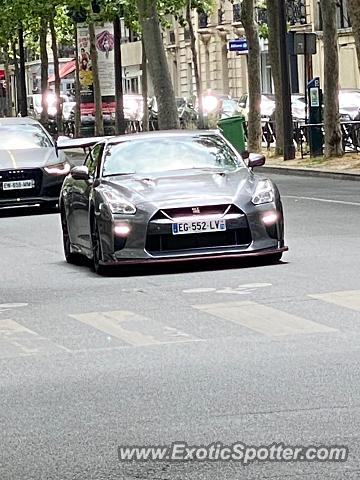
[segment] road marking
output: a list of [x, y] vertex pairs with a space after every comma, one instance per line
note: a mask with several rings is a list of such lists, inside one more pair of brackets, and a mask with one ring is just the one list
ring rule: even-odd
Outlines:
[[249, 301], [235, 302], [221, 303], [202, 305], [194, 305], [193, 307], [210, 315], [215, 316], [223, 320], [226, 320], [267, 336], [276, 336], [295, 335], [334, 332], [337, 330], [328, 326], [304, 319], [270, 307]]
[[298, 199], [305, 200], [322, 202], [327, 203], [332, 203], [346, 205], [356, 206], [360, 206], [360, 203], [356, 202], [352, 202], [339, 200], [326, 199], [322, 198], [310, 197], [302, 196], [282, 195], [283, 198]]
[[159, 345], [172, 343], [197, 342], [204, 340], [181, 331], [176, 328], [164, 325], [147, 317], [140, 315], [130, 311], [112, 311], [108, 312], [94, 312], [83, 314], [69, 315], [73, 318], [96, 329], [133, 346], [138, 346]]
[[69, 350], [62, 346], [55, 344], [48, 339], [39, 335], [35, 332], [18, 323], [11, 319], [2, 319], [0, 322], [0, 358], [6, 358], [39, 354], [48, 354], [59, 353], [65, 351], [69, 352]]
[[7, 150], [8, 153], [11, 159], [13, 166], [14, 169], [18, 169], [17, 163], [15, 157], [11, 151], [9, 150]]
[[333, 304], [351, 309], [356, 311], [360, 311], [360, 290], [356, 290], [352, 291], [340, 291], [328, 293], [323, 294], [309, 295], [309, 297], [327, 302]]
[[189, 294], [206, 293], [221, 293], [230, 294], [247, 295], [252, 293], [255, 289], [260, 288], [272, 286], [272, 283], [253, 283], [251, 284], [244, 284], [234, 288], [232, 287], [222, 287], [221, 289], [211, 288], [199, 288], [189, 289], [183, 290], [183, 293]]
[[9, 304], [3, 303], [5, 304], [0, 304], [0, 314], [8, 311], [13, 308], [18, 308], [28, 306], [28, 304], [26, 303], [7, 303]]

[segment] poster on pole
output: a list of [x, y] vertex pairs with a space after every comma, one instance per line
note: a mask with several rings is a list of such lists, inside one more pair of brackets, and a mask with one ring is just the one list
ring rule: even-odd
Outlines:
[[93, 114], [94, 108], [94, 99], [93, 82], [92, 65], [90, 51], [90, 39], [88, 26], [85, 24], [78, 24], [77, 28], [78, 50], [79, 73], [80, 87], [80, 92], [81, 102], [80, 107], [82, 115]]
[[[114, 54], [114, 35], [112, 22], [104, 24], [98, 24], [95, 26], [96, 46], [98, 61], [98, 68], [100, 85], [102, 97], [103, 114], [111, 114], [115, 112], [115, 77]], [[82, 114], [94, 114], [94, 108], [93, 72], [91, 59], [89, 30], [87, 24], [78, 24], [77, 29], [79, 52], [79, 58], [81, 101], [81, 110]]]

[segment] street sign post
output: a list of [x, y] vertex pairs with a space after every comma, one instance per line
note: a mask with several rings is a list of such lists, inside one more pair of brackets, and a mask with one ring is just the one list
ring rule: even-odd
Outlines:
[[228, 50], [238, 52], [238, 54], [248, 54], [248, 43], [246, 38], [241, 38], [237, 39], [229, 40], [228, 45]]
[[304, 55], [304, 83], [305, 105], [305, 122], [308, 118], [308, 106], [307, 89], [308, 79], [312, 77], [312, 72], [308, 72], [313, 68], [309, 68], [311, 64], [312, 60], [312, 55], [317, 54], [317, 37], [316, 33], [310, 32], [297, 32], [295, 35], [294, 49], [296, 55]]
[[323, 136], [322, 127], [318, 124], [321, 124], [323, 120], [322, 109], [322, 105], [323, 101], [322, 92], [320, 85], [320, 78], [316, 77], [309, 82], [307, 86], [309, 103], [309, 121], [310, 125], [309, 130], [309, 137], [310, 155], [313, 157], [318, 156], [322, 156], [323, 152]]

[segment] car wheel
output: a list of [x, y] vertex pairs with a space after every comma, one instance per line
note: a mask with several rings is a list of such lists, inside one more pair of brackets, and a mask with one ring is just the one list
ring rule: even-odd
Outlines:
[[61, 213], [61, 222], [63, 238], [63, 245], [64, 255], [66, 260], [69, 264], [73, 264], [77, 265], [81, 263], [80, 260], [81, 259], [80, 255], [72, 252], [71, 249], [71, 244], [68, 230], [68, 226], [65, 212], [62, 208]]
[[279, 253], [268, 255], [265, 258], [266, 265], [267, 264], [276, 264], [280, 262], [282, 258], [283, 253], [281, 252]]
[[104, 274], [106, 267], [100, 264], [102, 257], [102, 250], [101, 245], [99, 228], [96, 221], [94, 220], [92, 228], [91, 238], [92, 242], [92, 249], [93, 253], [92, 264], [92, 268], [94, 272], [100, 275]]

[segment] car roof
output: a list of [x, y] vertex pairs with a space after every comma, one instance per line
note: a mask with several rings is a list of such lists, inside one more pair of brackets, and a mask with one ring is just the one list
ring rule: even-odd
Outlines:
[[30, 117], [8, 117], [6, 118], [1, 118], [0, 121], [0, 126], [23, 125], [40, 125], [40, 123], [36, 120]]
[[162, 138], [171, 138], [175, 137], [182, 138], [180, 137], [202, 136], [218, 134], [219, 132], [215, 130], [168, 130], [166, 131], [156, 131], [128, 134], [120, 136], [112, 137], [108, 139], [108, 145], [116, 144], [126, 140], [135, 140], [147, 138], [151, 139]]

